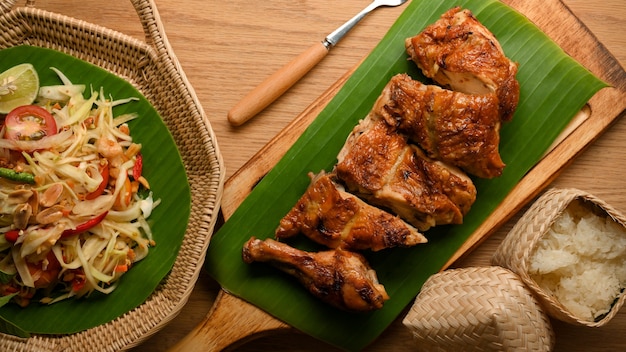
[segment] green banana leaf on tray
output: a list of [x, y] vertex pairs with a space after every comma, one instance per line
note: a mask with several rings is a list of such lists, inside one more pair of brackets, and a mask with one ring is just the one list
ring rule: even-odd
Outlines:
[[[508, 193], [538, 161], [574, 116], [596, 92], [607, 85], [570, 57], [525, 17], [501, 2], [494, 0], [462, 0], [456, 1], [412, 1], [386, 35], [288, 152], [255, 188], [212, 239], [209, 247], [206, 268], [224, 290], [251, 303], [290, 325], [314, 337], [346, 350], [360, 350], [379, 336], [415, 297], [428, 277], [437, 272], [505, 197]], [[297, 201], [310, 183], [307, 173], [332, 169], [339, 151], [353, 127], [366, 116], [385, 85], [394, 74], [406, 72], [416, 79], [426, 81], [417, 68], [408, 58], [404, 48], [404, 40], [418, 33], [455, 5], [467, 8], [496, 36], [508, 57], [519, 63], [520, 102], [513, 120], [502, 125], [500, 150], [502, 158], [507, 165], [501, 177], [494, 179], [474, 179], [478, 192], [477, 199], [462, 225], [436, 227], [424, 232], [430, 243], [412, 248], [391, 249], [365, 254], [391, 298], [379, 311], [358, 314], [348, 313], [332, 308], [313, 297], [294, 279], [265, 264], [245, 264], [241, 258], [242, 245], [252, 236], [260, 238], [272, 237], [279, 221]], [[300, 238], [294, 245], [302, 249], [313, 250], [318, 247]]]
[[94, 65], [53, 50], [29, 46], [17, 46], [0, 51], [0, 72], [20, 63], [31, 63], [37, 70], [41, 86], [61, 84], [57, 74], [49, 68], [55, 67], [65, 74], [73, 83], [90, 86], [97, 90], [103, 86], [105, 94], [117, 99], [135, 97], [139, 100], [114, 107], [114, 115], [135, 112], [141, 117], [128, 123], [135, 142], [142, 143], [143, 174], [149, 181], [155, 199], [161, 199], [161, 203], [156, 207], [148, 219], [156, 245], [150, 249], [148, 256], [136, 264], [120, 279], [119, 285], [109, 296], [95, 292], [88, 297], [80, 299], [69, 299], [50, 305], [40, 304], [33, 300], [25, 309], [0, 299], [0, 332], [25, 337], [32, 333], [43, 334], [70, 334], [107, 323], [140, 305], [149, 297], [172, 268], [187, 228], [191, 204], [190, 188], [182, 161], [174, 140], [158, 113], [145, 97], [128, 82]]

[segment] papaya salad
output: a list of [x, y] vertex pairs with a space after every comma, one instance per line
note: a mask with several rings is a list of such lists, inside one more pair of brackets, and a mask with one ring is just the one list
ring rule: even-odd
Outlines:
[[106, 96], [104, 90], [73, 83], [59, 70], [50, 68], [59, 76], [60, 85], [38, 87], [38, 93], [30, 104], [18, 106], [0, 117], [2, 125], [0, 132], [0, 296], [12, 295], [11, 301], [25, 307], [33, 300], [48, 304], [72, 297], [84, 297], [95, 291], [107, 294], [115, 290], [120, 278], [136, 263], [148, 255], [149, 248], [155, 245], [147, 219], [160, 201], [154, 201], [148, 181], [142, 174], [141, 144], [134, 142], [127, 122], [137, 118], [137, 114], [122, 114], [114, 117], [113, 107], [129, 103], [137, 98], [115, 100]]

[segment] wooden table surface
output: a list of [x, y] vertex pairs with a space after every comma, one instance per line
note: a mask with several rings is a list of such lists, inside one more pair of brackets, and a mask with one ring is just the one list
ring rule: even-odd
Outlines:
[[[275, 135], [345, 73], [359, 63], [382, 37], [404, 8], [381, 8], [367, 17], [315, 68], [288, 92], [254, 119], [238, 128], [230, 126], [226, 118], [227, 111], [254, 86], [312, 44], [320, 40], [368, 4], [369, 0], [283, 0], [261, 1], [237, 0], [155, 0], [170, 42], [210, 121], [223, 156], [228, 178], [241, 167]], [[626, 190], [623, 173], [626, 168], [626, 120], [619, 119], [553, 182], [553, 186], [582, 188], [604, 199], [621, 211], [626, 212]], [[626, 2], [622, 0], [562, 0], [625, 67], [626, 61], [626, 32], [622, 23], [626, 15]], [[120, 0], [109, 2], [90, 0], [38, 0], [37, 7], [96, 23], [143, 40], [143, 33], [130, 3]], [[132, 351], [165, 351], [190, 332], [208, 314], [219, 288], [204, 272], [200, 277], [188, 302], [181, 312], [172, 322]], [[608, 325], [599, 329], [579, 328], [554, 321], [558, 351], [607, 351], [626, 350], [626, 308]], [[237, 351], [304, 351], [333, 350], [330, 346], [295, 332], [258, 338], [239, 347]], [[398, 318], [367, 350], [372, 351], [412, 351], [416, 346]], [[468, 257], [454, 266], [488, 265], [490, 256], [519, 214]], [[535, 0], [539, 7], [542, 1]]]

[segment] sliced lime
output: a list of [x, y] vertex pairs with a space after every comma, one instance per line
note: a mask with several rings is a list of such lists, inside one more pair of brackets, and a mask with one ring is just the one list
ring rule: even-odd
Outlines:
[[16, 107], [31, 104], [37, 96], [39, 88], [39, 77], [34, 67], [28, 63], [23, 63], [15, 66], [1, 73], [0, 74], [0, 114], [6, 114]]

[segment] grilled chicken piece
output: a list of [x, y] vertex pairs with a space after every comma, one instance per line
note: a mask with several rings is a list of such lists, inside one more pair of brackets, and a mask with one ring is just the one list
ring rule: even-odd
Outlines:
[[391, 79], [376, 102], [373, 110], [392, 126], [405, 133], [425, 151], [429, 157], [458, 167], [471, 174], [485, 178], [493, 178], [501, 175], [504, 165], [499, 153], [500, 129], [501, 122], [499, 115], [497, 98], [492, 94], [466, 94], [445, 89], [432, 85], [426, 85], [412, 79], [407, 74], [398, 74]]
[[476, 94], [494, 93], [498, 96], [501, 120], [506, 121], [511, 119], [517, 106], [519, 98], [519, 85], [515, 77], [518, 69], [517, 64], [507, 58], [495, 36], [477, 20], [469, 10], [455, 7], [443, 14], [440, 19], [423, 30], [420, 34], [406, 39], [405, 44], [408, 53], [425, 75], [441, 85], [463, 93]]
[[316, 242], [331, 248], [340, 248], [348, 250], [365, 250], [370, 249], [374, 251], [398, 246], [407, 247], [427, 242], [426, 238], [413, 227], [396, 216], [368, 204], [357, 197], [345, 191], [342, 186], [335, 182], [332, 175], [321, 173], [316, 176], [310, 175], [313, 181], [305, 193], [287, 215], [281, 220], [276, 232], [276, 238], [283, 239], [291, 237], [301, 233]]
[[246, 263], [259, 262], [268, 262], [283, 271], [295, 277], [315, 296], [325, 302], [343, 310], [361, 312], [374, 310], [382, 308], [384, 302], [389, 299], [384, 287], [379, 283], [375, 272], [362, 255], [353, 252], [337, 249], [313, 253], [300, 250], [283, 243], [270, 239], [260, 240], [253, 237], [244, 244], [243, 251], [243, 258]]
[[428, 158], [419, 147], [407, 143], [407, 137], [399, 133], [374, 113], [370, 113], [352, 132], [338, 156], [338, 162], [335, 169], [338, 177], [345, 183], [348, 190], [359, 195], [370, 202], [391, 210], [423, 232], [435, 225], [450, 224], [460, 224], [476, 198], [476, 190], [470, 178], [457, 168]]

